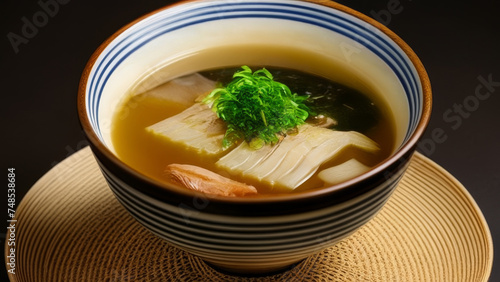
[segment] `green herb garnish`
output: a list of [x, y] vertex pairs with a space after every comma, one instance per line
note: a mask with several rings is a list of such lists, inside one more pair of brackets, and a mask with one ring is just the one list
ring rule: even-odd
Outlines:
[[303, 103], [309, 96], [300, 96], [292, 93], [286, 85], [273, 80], [272, 74], [264, 68], [254, 72], [247, 66], [242, 66], [240, 70], [233, 75], [233, 80], [224, 88], [216, 88], [202, 101], [206, 103], [213, 103], [212, 108], [219, 118], [226, 122], [227, 128], [222, 144], [225, 149], [241, 140], [247, 141], [255, 150], [266, 144], [274, 144], [279, 140], [278, 135], [284, 135], [289, 130], [305, 122], [311, 110]]

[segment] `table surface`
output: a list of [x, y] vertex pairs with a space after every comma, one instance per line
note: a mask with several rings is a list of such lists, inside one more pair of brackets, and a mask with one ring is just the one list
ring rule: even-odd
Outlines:
[[[500, 118], [500, 38], [497, 31], [500, 27], [496, 18], [500, 2], [480, 0], [467, 4], [457, 1], [441, 1], [383, 0], [337, 1], [372, 17], [386, 25], [411, 46], [426, 67], [433, 87], [433, 115], [427, 131], [417, 149], [454, 175], [469, 191], [483, 212], [492, 233], [496, 255], [500, 249], [500, 231], [498, 203], [500, 199], [500, 133], [498, 125]], [[3, 85], [1, 154], [0, 161], [4, 169], [12, 167], [16, 169], [16, 198], [17, 205], [29, 188], [49, 169], [76, 151], [88, 145], [79, 126], [76, 110], [76, 93], [82, 71], [89, 57], [103, 41], [121, 27], [140, 16], [164, 5], [170, 1], [98, 1], [43, 0], [39, 1], [9, 1], [1, 6], [1, 29], [4, 37], [1, 47], [1, 76]], [[500, 263], [495, 260], [490, 281], [500, 281]], [[7, 203], [7, 190], [0, 193], [0, 203]], [[2, 227], [0, 231], [3, 246], [6, 228]], [[4, 222], [8, 219], [5, 206]]]

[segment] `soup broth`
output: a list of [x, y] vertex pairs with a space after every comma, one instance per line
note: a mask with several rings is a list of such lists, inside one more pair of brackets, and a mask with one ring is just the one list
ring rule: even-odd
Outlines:
[[[321, 165], [315, 174], [293, 191], [322, 188], [325, 184], [318, 178], [317, 173], [323, 169], [340, 164], [354, 157], [366, 166], [373, 166], [389, 156], [393, 149], [395, 141], [393, 119], [391, 112], [382, 100], [378, 98], [376, 93], [363, 93], [334, 81], [315, 75], [291, 69], [269, 66], [264, 67], [272, 73], [274, 80], [287, 85], [293, 93], [300, 95], [309, 95], [305, 104], [314, 111], [315, 115], [306, 121], [310, 123], [315, 123], [318, 117], [330, 117], [334, 122], [328, 126], [331, 130], [348, 131], [356, 131], [365, 135], [374, 141], [381, 147], [377, 153], [369, 153], [349, 148], [343, 150], [332, 159]], [[202, 167], [238, 181], [252, 185], [257, 188], [259, 194], [282, 193], [284, 189], [278, 189], [272, 185], [239, 175], [231, 175], [228, 171], [223, 171], [215, 165], [220, 156], [201, 155], [180, 144], [165, 141], [147, 132], [145, 128], [184, 111], [188, 106], [182, 103], [178, 103], [143, 94], [130, 93], [127, 99], [121, 106], [114, 116], [112, 132], [112, 139], [115, 150], [120, 159], [143, 174], [158, 181], [168, 183], [169, 181], [164, 172], [167, 165], [175, 163], [182, 164], [189, 164]], [[228, 67], [197, 72], [203, 76], [225, 86], [231, 80], [234, 73], [240, 67]], [[253, 71], [263, 66], [252, 66]]]

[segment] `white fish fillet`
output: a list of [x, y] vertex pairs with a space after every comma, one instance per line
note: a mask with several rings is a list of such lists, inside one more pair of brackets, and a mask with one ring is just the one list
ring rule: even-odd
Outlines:
[[182, 112], [174, 116], [159, 122], [146, 128], [147, 131], [160, 137], [185, 146], [189, 149], [207, 155], [217, 155], [223, 153], [222, 142], [226, 128], [224, 122], [218, 118], [208, 105], [197, 103]]
[[358, 161], [355, 159], [352, 159], [340, 164], [323, 170], [318, 173], [318, 177], [327, 185], [332, 185], [340, 183], [353, 178], [367, 171], [371, 168]]
[[147, 91], [143, 92], [143, 95], [154, 98], [178, 103], [187, 106], [185, 107], [192, 105], [198, 98], [211, 92], [216, 86], [216, 82], [208, 79], [197, 73], [189, 75], [171, 80]]
[[346, 147], [353, 146], [368, 152], [376, 152], [380, 149], [375, 142], [364, 135], [353, 131], [346, 132], [327, 129], [306, 124], [300, 126], [298, 134], [285, 136], [281, 141], [273, 146], [267, 145], [257, 150], [250, 148], [247, 143], [243, 142], [235, 148], [222, 149], [222, 142], [226, 128], [224, 122], [218, 118], [209, 106], [201, 103], [196, 103], [179, 114], [157, 123], [146, 128], [147, 131], [161, 138], [184, 146], [188, 149], [204, 155], [221, 156], [228, 151], [228, 153], [216, 162], [217, 167], [230, 173], [252, 178], [270, 185], [292, 190], [298, 187], [313, 175], [322, 164], [332, 159]]
[[232, 173], [238, 174], [255, 179], [259, 181], [291, 190], [296, 188], [302, 184], [316, 172], [320, 165], [331, 159], [343, 149], [349, 146], [354, 146], [362, 150], [370, 152], [375, 152], [379, 150], [378, 144], [362, 134], [353, 131], [345, 132], [316, 127], [308, 125], [304, 125], [300, 127], [298, 134], [286, 136], [282, 141], [273, 146], [267, 145], [257, 150], [250, 148], [248, 144], [244, 142], [220, 159], [216, 164], [219, 168], [226, 170]]

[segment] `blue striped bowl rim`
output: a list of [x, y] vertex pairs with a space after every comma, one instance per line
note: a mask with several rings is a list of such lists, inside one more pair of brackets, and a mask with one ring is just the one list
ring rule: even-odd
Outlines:
[[220, 1], [190, 2], [161, 11], [135, 24], [121, 34], [110, 43], [95, 63], [87, 83], [88, 93], [85, 103], [91, 125], [101, 142], [105, 142], [101, 132], [98, 113], [104, 86], [115, 69], [133, 53], [149, 42], [167, 33], [193, 25], [201, 24], [211, 21], [222, 21], [237, 18], [266, 18], [300, 22], [327, 29], [347, 37], [361, 44], [370, 50], [383, 60], [394, 72], [401, 82], [406, 94], [409, 104], [409, 123], [403, 144], [411, 137], [418, 125], [422, 114], [422, 89], [419, 77], [411, 61], [403, 50], [385, 34], [375, 30], [372, 26], [348, 14], [308, 2], [272, 0], [268, 1], [242, 2]]
[[[151, 231], [175, 245], [216, 264], [230, 268], [245, 268], [246, 261], [256, 269], [265, 265], [279, 267], [294, 262], [331, 245], [351, 234], [372, 218], [382, 207], [389, 198], [407, 166], [412, 152], [429, 119], [430, 100], [425, 101], [424, 96], [430, 99], [428, 80], [420, 62], [409, 48], [395, 35], [371, 21], [325, 5], [308, 2], [280, 0], [210, 0], [185, 2], [157, 11], [131, 24], [116, 34], [100, 48], [88, 67], [80, 88], [79, 107], [82, 124], [90, 138], [96, 158], [107, 181], [117, 198], [133, 216]], [[215, 207], [214, 211], [200, 211], [189, 216], [188, 221], [179, 209], [179, 203], [193, 195], [169, 190], [137, 173], [119, 161], [106, 147], [99, 118], [99, 112], [106, 83], [117, 68], [142, 47], [167, 33], [188, 27], [216, 21], [223, 23], [234, 19], [268, 19], [302, 23], [340, 34], [362, 45], [375, 54], [391, 69], [401, 82], [408, 102], [409, 120], [403, 143], [395, 154], [368, 174], [338, 186], [350, 188], [345, 194], [325, 192], [304, 195], [312, 197], [292, 196], [279, 203], [288, 210], [286, 214], [278, 212], [271, 216], [238, 211], [228, 215], [226, 208], [237, 208], [238, 201], [216, 199], [212, 201]], [[249, 204], [264, 205], [274, 211], [276, 200], [249, 199]], [[301, 200], [305, 210], [295, 210], [293, 205]], [[328, 205], [319, 205], [325, 196]], [[340, 194], [341, 201], [335, 198]], [[145, 184], [140, 187], [133, 184]]]

